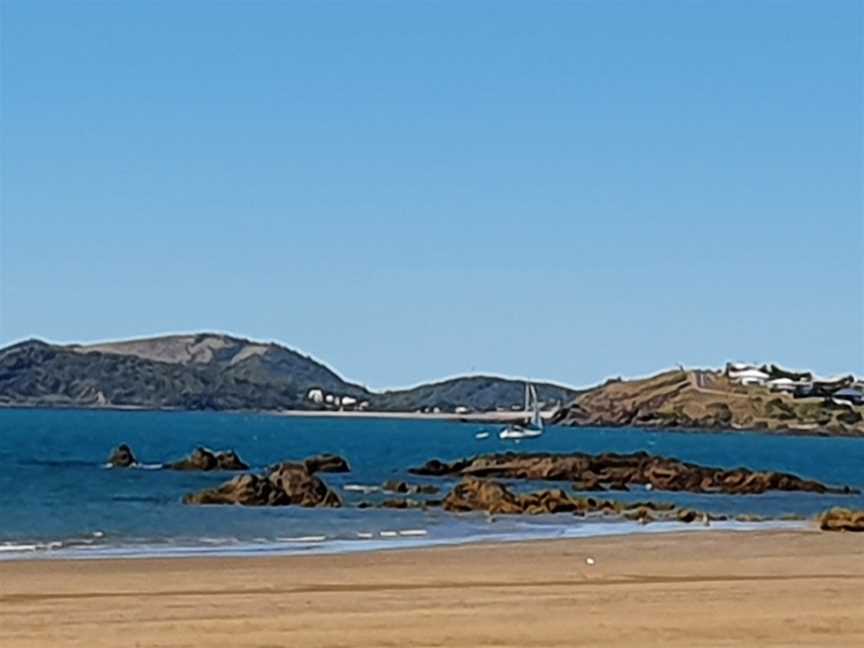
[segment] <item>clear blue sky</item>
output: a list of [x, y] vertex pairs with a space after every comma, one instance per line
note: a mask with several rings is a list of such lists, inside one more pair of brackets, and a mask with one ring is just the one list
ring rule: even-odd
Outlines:
[[370, 2], [46, 2], [2, 1], [2, 260], [0, 264], [0, 345], [35, 335], [53, 341], [88, 341], [182, 331], [214, 330], [285, 342], [374, 387], [404, 385], [474, 370], [587, 385], [611, 375], [640, 375], [679, 363], [709, 367], [731, 359], [776, 361], [821, 372], [864, 371], [864, 242], [862, 208], [862, 89], [864, 16], [861, 2]]

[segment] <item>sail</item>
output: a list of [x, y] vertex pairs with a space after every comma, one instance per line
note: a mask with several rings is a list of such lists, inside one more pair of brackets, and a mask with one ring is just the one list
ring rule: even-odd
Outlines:
[[543, 427], [543, 422], [538, 399], [535, 387], [531, 384], [530, 389], [530, 394], [532, 398], [532, 409], [531, 426], [542, 430]]

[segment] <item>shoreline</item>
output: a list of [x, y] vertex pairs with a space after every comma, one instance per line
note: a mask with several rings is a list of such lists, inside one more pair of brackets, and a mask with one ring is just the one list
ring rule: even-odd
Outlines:
[[689, 524], [671, 521], [661, 521], [646, 525], [623, 520], [600, 520], [576, 525], [554, 524], [550, 521], [548, 528], [540, 524], [531, 529], [487, 534], [477, 533], [461, 536], [429, 537], [427, 529], [396, 529], [380, 532], [374, 537], [349, 539], [340, 537], [311, 536], [262, 542], [246, 541], [188, 544], [96, 545], [92, 539], [76, 538], [73, 544], [62, 546], [62, 541], [18, 544], [24, 549], [17, 552], [12, 544], [0, 545], [0, 563], [86, 561], [91, 562], [157, 560], [282, 558], [305, 556], [341, 556], [384, 553], [394, 551], [431, 551], [443, 548], [508, 545], [603, 538], [609, 539], [674, 534], [799, 532], [820, 533], [815, 520], [714, 521], [709, 527], [695, 522]]
[[864, 537], [803, 531], [709, 532], [669, 533], [452, 547], [342, 555], [239, 558], [200, 558], [82, 561], [69, 560], [0, 562], [0, 644], [6, 648], [78, 645], [99, 648], [128, 644], [130, 637], [140, 646], [176, 647], [209, 644], [264, 646], [284, 645], [287, 636], [295, 645], [360, 648], [385, 645], [543, 647], [654, 645], [658, 646], [859, 645], [864, 641]]
[[[506, 424], [527, 418], [525, 412], [431, 413], [376, 411], [284, 410], [194, 410], [174, 408], [155, 408], [135, 406], [76, 407], [67, 405], [43, 406], [5, 403], [0, 405], [0, 414], [4, 411], [63, 411], [141, 413], [210, 414], [245, 415], [294, 418], [325, 418], [371, 420], [437, 421], [472, 424]], [[569, 425], [547, 424], [556, 429], [577, 431], [587, 429], [636, 430], [648, 433], [657, 432], [683, 434], [735, 435], [744, 434], [771, 437], [801, 437], [835, 439], [864, 439], [864, 434], [827, 432], [821, 429], [809, 427], [787, 427], [770, 430], [744, 427], [670, 427], [639, 425]], [[555, 412], [544, 412], [544, 419], [551, 417]]]

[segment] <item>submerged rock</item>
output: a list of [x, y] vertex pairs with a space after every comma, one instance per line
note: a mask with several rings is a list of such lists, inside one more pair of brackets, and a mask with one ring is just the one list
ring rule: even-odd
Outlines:
[[130, 447], [126, 444], [122, 444], [114, 449], [107, 463], [112, 467], [121, 468], [126, 468], [138, 463]]
[[225, 470], [229, 471], [246, 470], [250, 467], [232, 450], [220, 452], [215, 452], [202, 447], [195, 449], [189, 457], [176, 462], [165, 464], [164, 468], [173, 470], [196, 471]]
[[187, 504], [232, 504], [250, 506], [287, 506], [291, 505], [306, 507], [340, 507], [342, 503], [338, 495], [302, 464], [290, 463], [282, 463], [271, 468], [262, 475], [247, 474], [239, 475], [218, 487], [190, 494], [184, 497], [183, 502]]
[[438, 493], [440, 489], [434, 485], [416, 484], [407, 484], [406, 482], [397, 480], [388, 480], [382, 484], [381, 489], [385, 492], [404, 494], [434, 494]]
[[402, 509], [424, 509], [432, 507], [438, 507], [442, 505], [442, 500], [427, 500], [407, 498], [402, 498], [400, 499], [389, 499], [380, 502], [377, 506], [381, 508]]
[[306, 459], [304, 463], [307, 469], [311, 473], [319, 472], [336, 473], [343, 473], [350, 472], [350, 467], [347, 460], [339, 456], [330, 454], [323, 454]]
[[606, 453], [598, 455], [581, 453], [563, 454], [541, 453], [508, 453], [480, 455], [448, 464], [433, 459], [423, 466], [408, 470], [413, 474], [428, 476], [492, 477], [510, 479], [569, 481], [579, 490], [597, 490], [608, 487], [623, 491], [636, 484], [651, 489], [702, 493], [759, 494], [769, 491], [796, 491], [820, 493], [853, 494], [859, 492], [847, 486], [837, 488], [789, 474], [770, 471], [755, 471], [745, 468], [726, 469], [699, 465], [675, 459], [639, 452], [631, 454]]
[[844, 508], [836, 507], [823, 513], [819, 519], [821, 529], [825, 531], [841, 531], [864, 532], [864, 511], [856, 511]]

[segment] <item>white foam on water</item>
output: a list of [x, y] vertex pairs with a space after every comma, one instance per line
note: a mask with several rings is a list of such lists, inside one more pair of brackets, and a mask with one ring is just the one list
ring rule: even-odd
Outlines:
[[159, 470], [163, 469], [163, 464], [145, 464], [135, 463], [132, 467], [136, 469], [143, 470]]
[[343, 491], [355, 492], [359, 492], [365, 494], [381, 491], [381, 487], [376, 485], [348, 484], [346, 484], [342, 486]]
[[[543, 540], [568, 539], [649, 533], [656, 534], [685, 531], [695, 533], [708, 530], [704, 526], [673, 522], [666, 522], [647, 525], [626, 521], [622, 522], [601, 522], [561, 526], [551, 525], [547, 527], [527, 525], [521, 528], [500, 533], [467, 533], [456, 536], [430, 534], [424, 529], [387, 530], [378, 532], [378, 538], [372, 532], [356, 532], [356, 538], [348, 539], [335, 537], [311, 536], [292, 538], [241, 540], [234, 538], [199, 538], [178, 543], [107, 544], [77, 539], [41, 543], [26, 542], [0, 544], [0, 561], [23, 559], [48, 559], [163, 558], [197, 556], [241, 557], [245, 556], [306, 554], [329, 555], [398, 549], [414, 549], [471, 544], [495, 544]], [[807, 522], [778, 521], [745, 523], [729, 521], [713, 523], [710, 529], [740, 532], [777, 529], [800, 530], [813, 529]]]
[[40, 547], [40, 545], [32, 544], [13, 544], [4, 544], [0, 545], [0, 552], [26, 552], [37, 551]]

